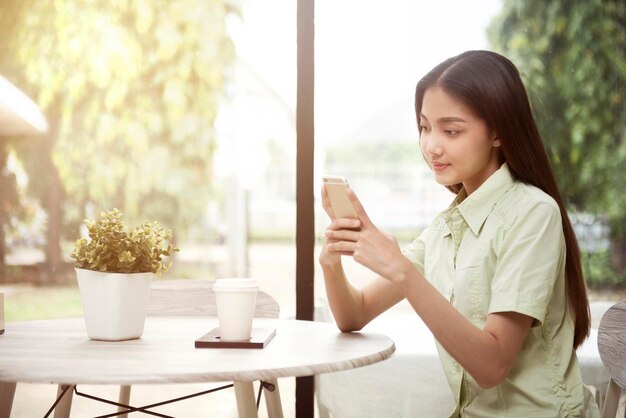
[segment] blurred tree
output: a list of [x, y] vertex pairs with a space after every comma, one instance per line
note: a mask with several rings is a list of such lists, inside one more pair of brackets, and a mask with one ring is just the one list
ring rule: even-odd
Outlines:
[[225, 28], [226, 16], [233, 11], [226, 0], [60, 0], [48, 1], [26, 0], [4, 0], [0, 6], [0, 72], [19, 85], [41, 106], [50, 124], [50, 139], [35, 143], [17, 142], [14, 149], [28, 173], [30, 192], [40, 199], [48, 214], [47, 261], [53, 269], [61, 263], [61, 233], [74, 240], [83, 218], [113, 207], [122, 209], [128, 223], [154, 219], [174, 229], [179, 237], [202, 216], [210, 192], [214, 131], [213, 124], [226, 75], [234, 57], [234, 48]]
[[612, 264], [618, 276], [626, 273], [626, 194], [622, 191], [626, 180], [626, 14], [626, 3], [622, 0], [592, 0], [581, 2], [558, 0], [547, 2], [537, 0], [525, 1], [505, 0], [501, 14], [490, 24], [489, 35], [492, 45], [516, 63], [526, 83], [537, 121], [551, 159], [562, 194], [573, 210], [593, 213], [608, 221], [611, 229]]

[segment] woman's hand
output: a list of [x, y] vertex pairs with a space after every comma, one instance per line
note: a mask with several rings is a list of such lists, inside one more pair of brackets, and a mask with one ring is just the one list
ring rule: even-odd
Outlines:
[[[354, 260], [388, 280], [398, 283], [404, 279], [412, 264], [402, 253], [394, 237], [381, 231], [372, 223], [356, 195], [352, 190], [348, 188], [347, 193], [358, 215], [359, 220], [350, 220], [344, 219], [334, 220], [326, 231], [326, 243], [323, 252], [329, 253], [329, 257], [344, 255], [351, 255]], [[332, 209], [326, 196], [326, 203], [324, 207], [333, 220]]]
[[[326, 292], [331, 310], [338, 326], [343, 332], [347, 332], [359, 330], [374, 318], [397, 303], [404, 297], [400, 288], [385, 278], [378, 277], [363, 287], [358, 289], [351, 285], [345, 275], [341, 261], [341, 255], [360, 257], [358, 251], [355, 256], [354, 246], [358, 245], [360, 235], [363, 231], [363, 222], [359, 219], [336, 218], [331, 206], [329, 198], [324, 187], [322, 187], [322, 205], [332, 221], [326, 231], [324, 244], [319, 259], [324, 276]], [[370, 226], [372, 226], [359, 203], [362, 214], [361, 217], [368, 220]], [[349, 196], [356, 198], [352, 192], [348, 192]], [[392, 238], [392, 245], [397, 245]], [[366, 262], [357, 260], [367, 266]]]
[[331, 224], [327, 228], [325, 236], [325, 242], [320, 253], [319, 260], [322, 265], [329, 266], [335, 265], [341, 263], [341, 255], [352, 255], [352, 253], [339, 251], [329, 251], [329, 246], [337, 242], [337, 240], [332, 238], [329, 232], [345, 230], [358, 230], [362, 224], [359, 220], [344, 218], [337, 219], [334, 214], [328, 195], [324, 186], [322, 186], [321, 194], [322, 198], [322, 205], [325, 211], [331, 220]]

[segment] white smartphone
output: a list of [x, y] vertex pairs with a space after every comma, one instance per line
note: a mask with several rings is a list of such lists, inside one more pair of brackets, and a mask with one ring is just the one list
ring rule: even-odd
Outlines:
[[336, 218], [345, 218], [358, 219], [358, 215], [346, 193], [348, 183], [344, 176], [339, 176], [323, 175], [323, 183], [331, 204], [334, 214]]

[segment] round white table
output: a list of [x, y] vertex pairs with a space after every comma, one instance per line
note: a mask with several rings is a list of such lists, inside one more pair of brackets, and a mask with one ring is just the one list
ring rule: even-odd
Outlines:
[[[276, 335], [263, 349], [195, 348], [194, 341], [218, 325], [217, 319], [210, 317], [157, 317], [147, 316], [143, 336], [139, 339], [117, 342], [94, 341], [87, 338], [83, 318], [32, 321], [7, 323], [5, 334], [0, 335], [0, 416], [9, 416], [16, 383], [21, 382], [71, 384], [135, 384], [214, 382], [234, 381], [240, 416], [256, 416], [256, 406], [252, 382], [258, 380], [275, 384], [278, 377], [307, 376], [362, 367], [387, 359], [396, 350], [393, 341], [384, 335], [369, 333], [340, 333], [333, 324], [305, 321], [254, 318], [254, 328], [276, 328]], [[278, 390], [270, 394], [275, 405], [276, 415], [282, 415]]]

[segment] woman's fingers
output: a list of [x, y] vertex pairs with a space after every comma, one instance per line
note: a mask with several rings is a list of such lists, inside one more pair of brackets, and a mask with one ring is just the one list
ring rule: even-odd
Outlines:
[[357, 230], [361, 227], [361, 223], [358, 219], [343, 218], [333, 219], [332, 223], [328, 227], [329, 230], [339, 230], [344, 229]]
[[359, 219], [365, 228], [372, 226], [374, 226], [364, 209], [361, 203], [355, 193], [352, 189], [348, 188], [346, 191], [349, 198], [352, 204], [358, 215]]
[[360, 236], [360, 232], [358, 231], [343, 229], [337, 230], [326, 230], [326, 238], [333, 241], [350, 241], [357, 242]]
[[338, 241], [327, 244], [328, 251], [341, 254], [342, 255], [348, 255], [352, 256], [355, 251], [356, 243], [349, 241]]

